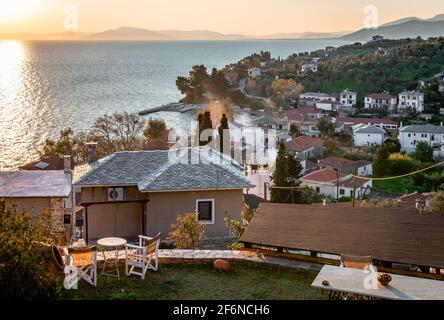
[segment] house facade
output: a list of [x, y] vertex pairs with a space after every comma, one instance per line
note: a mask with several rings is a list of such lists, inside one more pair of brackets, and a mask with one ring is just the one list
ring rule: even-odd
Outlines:
[[248, 73], [249, 77], [255, 79], [253, 78], [257, 78], [261, 76], [262, 74], [262, 70], [259, 68], [250, 68], [249, 70], [248, 68]]
[[396, 109], [397, 103], [397, 98], [393, 96], [392, 96], [387, 92], [384, 92], [380, 93], [376, 93], [365, 96], [364, 101], [364, 107], [365, 109], [382, 110], [392, 111]]
[[84, 234], [88, 240], [112, 236], [131, 238], [141, 235], [152, 235], [161, 232], [166, 239], [177, 216], [195, 212], [197, 220], [204, 224], [207, 238], [223, 238], [231, 236], [223, 221], [227, 217], [239, 218], [244, 201], [243, 194], [245, 189], [254, 187], [243, 174], [244, 169], [227, 157], [210, 148], [198, 147], [181, 150], [127, 152], [115, 153], [110, 156], [77, 168], [75, 174], [74, 186], [81, 189], [81, 204], [83, 208]]
[[349, 109], [351, 109], [355, 107], [357, 103], [357, 93], [351, 91], [347, 89], [340, 93], [340, 103], [342, 107]]
[[435, 157], [440, 157], [444, 156], [443, 148], [444, 138], [444, 126], [428, 125], [412, 125], [410, 126], [403, 127], [399, 130], [399, 134], [398, 138], [400, 142], [401, 146], [401, 151], [409, 153], [416, 151], [416, 147], [419, 142], [426, 142], [430, 147], [434, 148], [434, 153]]
[[352, 127], [353, 129], [353, 133], [354, 145], [357, 147], [372, 147], [381, 145], [385, 139], [385, 131], [377, 126], [363, 124], [359, 124]]
[[332, 94], [317, 92], [304, 92], [306, 93], [302, 93], [300, 96], [301, 99], [313, 99], [317, 101], [326, 101], [337, 102], [337, 100], [338, 100], [336, 95]]
[[401, 112], [409, 112], [414, 111], [418, 113], [420, 113], [424, 112], [424, 95], [422, 92], [414, 91], [405, 91], [399, 94], [398, 110]]
[[371, 192], [372, 186], [372, 181], [365, 179], [355, 179], [350, 175], [334, 170], [325, 168], [308, 174], [300, 179], [302, 185], [306, 186], [316, 191], [318, 194], [335, 199], [339, 199], [345, 197], [353, 197], [354, 191], [356, 189], [355, 197], [359, 199]]
[[301, 65], [301, 71], [302, 73], [306, 73], [310, 72], [315, 73], [318, 71], [318, 64], [316, 63], [306, 63]]

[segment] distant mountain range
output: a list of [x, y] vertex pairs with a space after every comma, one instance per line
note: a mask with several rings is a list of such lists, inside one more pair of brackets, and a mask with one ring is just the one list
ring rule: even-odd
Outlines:
[[145, 41], [212, 40], [216, 41], [227, 40], [242, 40], [265, 39], [269, 40], [286, 39], [332, 39], [352, 41], [369, 41], [373, 35], [380, 35], [386, 38], [395, 39], [420, 36], [424, 38], [444, 35], [444, 13], [429, 19], [422, 19], [415, 17], [408, 17], [384, 24], [376, 29], [364, 29], [354, 32], [347, 31], [341, 32], [324, 32], [281, 33], [270, 35], [256, 35], [226, 34], [205, 30], [184, 31], [180, 30], [151, 30], [124, 26], [119, 28], [96, 33], [82, 33], [68, 32], [48, 34], [16, 34], [0, 35], [0, 39], [52, 40], [81, 40], [85, 41], [89, 40], [112, 41]]
[[341, 40], [358, 41], [369, 41], [373, 35], [380, 35], [386, 38], [392, 39], [409, 38], [420, 36], [424, 38], [439, 36], [444, 36], [444, 14], [441, 14], [429, 19], [422, 19], [414, 17], [405, 18], [381, 25], [378, 29], [362, 29], [353, 33], [341, 37]]

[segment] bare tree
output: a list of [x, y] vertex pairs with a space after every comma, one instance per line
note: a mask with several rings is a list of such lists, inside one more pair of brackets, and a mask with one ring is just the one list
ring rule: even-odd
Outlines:
[[139, 116], [125, 112], [121, 113], [116, 113], [112, 115], [105, 115], [98, 118], [92, 126], [91, 135], [99, 144], [98, 151], [101, 157], [112, 153], [120, 151], [133, 151], [142, 149], [143, 140], [142, 135], [145, 125], [145, 121]]

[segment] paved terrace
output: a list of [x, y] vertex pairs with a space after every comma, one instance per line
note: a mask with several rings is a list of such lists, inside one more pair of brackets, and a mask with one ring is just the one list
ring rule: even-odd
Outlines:
[[[222, 250], [173, 250], [161, 249], [159, 252], [159, 263], [190, 263], [200, 261], [211, 261], [219, 259], [238, 261], [244, 261], [262, 264], [284, 267], [302, 269], [315, 271], [319, 271], [322, 269], [322, 265], [289, 259], [267, 256], [259, 253], [248, 251]], [[119, 250], [119, 260], [125, 260], [125, 250]], [[115, 251], [107, 251], [105, 255], [115, 257]], [[99, 250], [98, 257], [99, 262], [103, 260], [103, 254]]]

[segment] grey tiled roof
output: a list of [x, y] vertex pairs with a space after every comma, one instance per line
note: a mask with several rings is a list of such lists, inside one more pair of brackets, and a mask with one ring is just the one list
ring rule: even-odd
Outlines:
[[[172, 151], [145, 151], [116, 153], [89, 167], [89, 169], [79, 168], [82, 172], [74, 181], [74, 186], [112, 186], [137, 185], [140, 191], [145, 192], [217, 189], [240, 189], [253, 187], [248, 179], [242, 175], [242, 169], [239, 165], [231, 163], [230, 159], [224, 156], [220, 162], [221, 156], [217, 151], [207, 148], [192, 148], [182, 150], [181, 154], [175, 157], [175, 161], [170, 161], [169, 155], [173, 154]], [[198, 163], [194, 161], [190, 163], [190, 159], [201, 159]]]
[[444, 134], [444, 127], [435, 125], [431, 125], [429, 124], [427, 125], [412, 125], [404, 127], [400, 129], [400, 132], [404, 132], [421, 133], [429, 133], [440, 134]]
[[68, 198], [71, 193], [71, 178], [70, 174], [66, 173], [62, 170], [57, 171], [4, 171], [0, 172], [0, 198]]
[[378, 127], [371, 125], [366, 125], [360, 127], [355, 130], [354, 129], [354, 133], [361, 133], [370, 134], [374, 133], [379, 134], [384, 134], [385, 132], [384, 130]]

